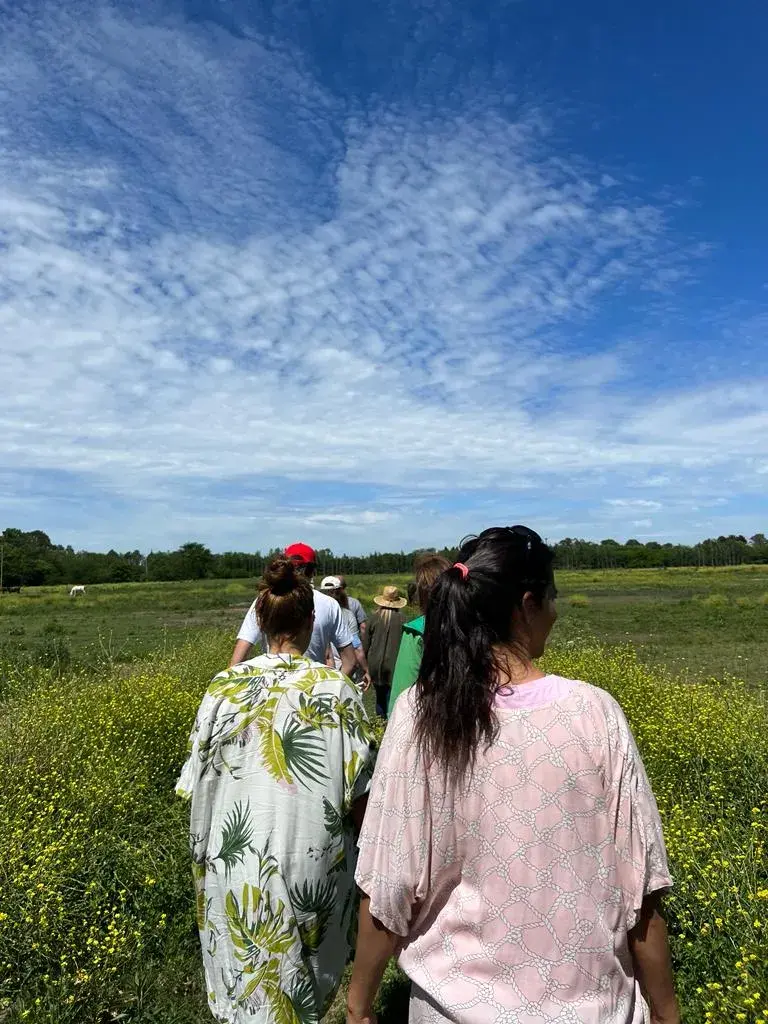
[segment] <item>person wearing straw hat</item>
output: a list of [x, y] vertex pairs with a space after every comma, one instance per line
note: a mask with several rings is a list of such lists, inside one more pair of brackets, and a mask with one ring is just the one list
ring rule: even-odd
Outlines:
[[373, 681], [376, 695], [376, 713], [386, 718], [393, 673], [400, 644], [404, 620], [400, 610], [407, 604], [407, 600], [396, 586], [388, 585], [373, 599], [378, 608], [369, 619], [364, 642], [364, 647], [370, 675]]

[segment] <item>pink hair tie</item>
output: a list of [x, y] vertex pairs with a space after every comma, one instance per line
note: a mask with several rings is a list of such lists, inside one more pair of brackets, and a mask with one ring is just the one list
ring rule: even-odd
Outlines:
[[459, 570], [461, 574], [462, 580], [466, 580], [470, 571], [464, 563], [456, 562], [453, 567]]

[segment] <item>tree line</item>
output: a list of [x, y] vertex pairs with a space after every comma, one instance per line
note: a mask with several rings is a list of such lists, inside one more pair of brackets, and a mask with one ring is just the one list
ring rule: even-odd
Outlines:
[[[112, 550], [105, 553], [82, 551], [53, 543], [45, 532], [6, 528], [0, 536], [0, 567], [3, 588], [42, 585], [191, 580], [209, 578], [256, 578], [277, 551], [214, 553], [202, 543], [190, 542], [173, 551], [151, 551], [148, 555], [136, 550], [122, 553]], [[628, 540], [622, 544], [610, 538], [599, 542], [567, 538], [553, 544], [558, 568], [576, 569], [649, 568], [684, 566], [725, 566], [768, 562], [768, 538], [759, 533], [749, 538], [742, 535], [721, 536], [690, 545]], [[318, 551], [319, 572], [323, 574], [397, 574], [410, 572], [418, 552], [375, 552], [362, 556], [338, 555], [327, 548]], [[455, 558], [456, 550], [448, 548], [440, 550], [449, 559]]]

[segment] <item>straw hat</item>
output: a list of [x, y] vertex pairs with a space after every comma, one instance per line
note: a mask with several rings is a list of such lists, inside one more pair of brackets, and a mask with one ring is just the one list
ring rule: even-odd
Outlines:
[[401, 596], [399, 589], [395, 586], [385, 586], [382, 591], [381, 595], [375, 596], [373, 600], [379, 607], [393, 609], [399, 609], [404, 607], [407, 603], [407, 599]]

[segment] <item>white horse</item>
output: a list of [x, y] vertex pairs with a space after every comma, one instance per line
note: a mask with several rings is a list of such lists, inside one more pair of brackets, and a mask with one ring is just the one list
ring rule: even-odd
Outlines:
[[85, 585], [74, 585], [69, 592], [69, 596], [85, 595]]

